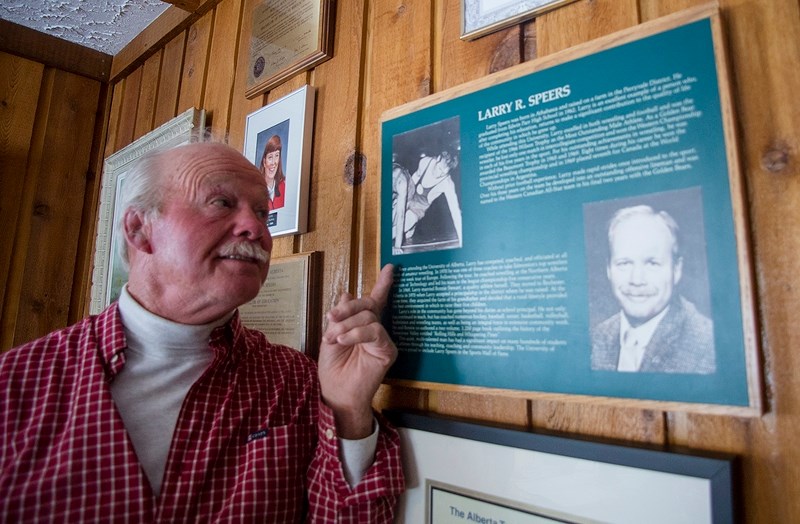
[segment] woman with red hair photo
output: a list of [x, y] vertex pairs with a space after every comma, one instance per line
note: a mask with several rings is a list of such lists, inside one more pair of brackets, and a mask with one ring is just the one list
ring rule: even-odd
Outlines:
[[265, 146], [260, 165], [260, 170], [264, 175], [267, 183], [269, 194], [269, 211], [284, 207], [285, 197], [285, 176], [283, 172], [281, 158], [282, 147], [279, 135], [273, 135], [267, 142]]

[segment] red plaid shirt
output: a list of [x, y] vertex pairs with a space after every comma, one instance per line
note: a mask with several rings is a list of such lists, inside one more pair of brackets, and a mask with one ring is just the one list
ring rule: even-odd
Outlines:
[[338, 456], [338, 443], [331, 411], [321, 402], [315, 364], [303, 354], [288, 348], [269, 344], [263, 334], [242, 327], [237, 313], [229, 323], [213, 331], [209, 344], [215, 355], [211, 366], [191, 388], [183, 404], [172, 440], [159, 498], [154, 496], [110, 394], [109, 384], [124, 368], [126, 343], [116, 303], [101, 314], [13, 350], [0, 357], [0, 522], [303, 522], [391, 522], [396, 498], [403, 488], [398, 434], [382, 422], [375, 462], [355, 488], [348, 487]]

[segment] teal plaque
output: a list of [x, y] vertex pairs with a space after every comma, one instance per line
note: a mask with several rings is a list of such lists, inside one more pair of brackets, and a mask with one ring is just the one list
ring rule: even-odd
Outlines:
[[748, 379], [740, 268], [733, 201], [711, 19], [705, 18], [383, 120], [382, 126], [381, 261], [398, 267], [387, 323], [401, 353], [388, 377], [405, 380], [517, 390], [723, 406], [751, 406]]

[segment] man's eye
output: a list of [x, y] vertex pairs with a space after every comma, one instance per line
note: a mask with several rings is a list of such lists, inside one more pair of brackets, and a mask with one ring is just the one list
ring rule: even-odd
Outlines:
[[269, 211], [267, 210], [256, 210], [256, 214], [261, 220], [265, 220], [265, 222], [269, 215]]
[[230, 208], [231, 206], [231, 202], [229, 199], [225, 198], [216, 198], [212, 201], [212, 205], [222, 208]]

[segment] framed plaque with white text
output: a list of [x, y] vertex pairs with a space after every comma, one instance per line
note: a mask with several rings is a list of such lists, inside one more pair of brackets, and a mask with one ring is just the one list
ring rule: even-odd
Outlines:
[[398, 266], [388, 325], [401, 353], [388, 377], [429, 388], [475, 389], [483, 393], [632, 405], [644, 408], [753, 415], [760, 412], [760, 387], [747, 226], [721, 22], [717, 9], [704, 7], [661, 18], [418, 100], [383, 114], [381, 144], [381, 262]]

